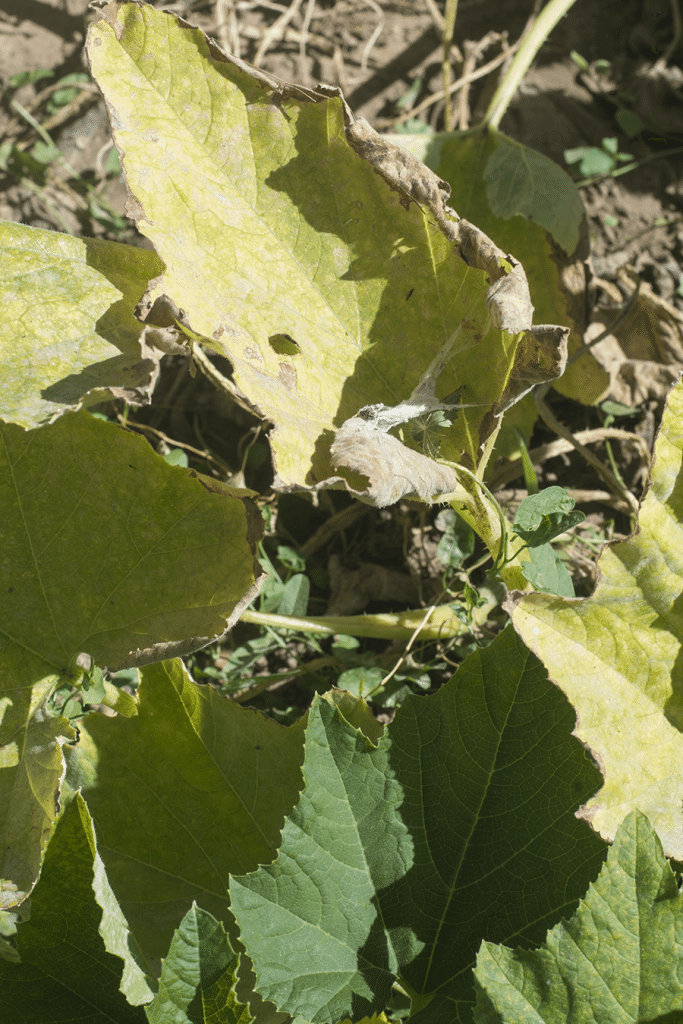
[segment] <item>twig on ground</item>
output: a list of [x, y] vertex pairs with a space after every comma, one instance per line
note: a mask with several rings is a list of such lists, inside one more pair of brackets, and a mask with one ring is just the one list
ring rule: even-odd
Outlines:
[[339, 45], [335, 43], [333, 50], [333, 63], [337, 80], [337, 84], [345, 95], [348, 91], [348, 86], [342, 51]]
[[240, 34], [234, 0], [216, 0], [215, 7], [216, 31], [219, 41], [225, 50], [237, 57], [241, 57]]
[[300, 76], [301, 83], [305, 86], [309, 86], [311, 78], [308, 67], [306, 48], [310, 24], [315, 6], [316, 0], [308, 0], [302, 26], [299, 42], [299, 54]]
[[272, 44], [282, 38], [284, 31], [301, 6], [302, 0], [293, 0], [289, 7], [267, 30], [264, 34], [258, 47], [253, 62], [253, 66], [259, 67], [267, 51]]
[[656, 61], [652, 69], [653, 72], [661, 72], [665, 69], [671, 57], [677, 48], [683, 36], [683, 25], [678, 0], [670, 0], [673, 24], [673, 36], [663, 55]]
[[381, 681], [379, 686], [384, 686], [396, 673], [405, 660], [414, 642], [433, 614], [436, 609], [437, 605], [433, 604], [428, 609], [422, 621], [415, 630], [409, 640], [401, 656], [392, 669]]
[[445, 100], [441, 99], [435, 104], [429, 117], [429, 125], [434, 132], [438, 132], [439, 120], [444, 112], [445, 104]]
[[[487, 75], [498, 67], [513, 53], [515, 48], [519, 45], [519, 40], [504, 53], [500, 54], [485, 65], [469, 74], [463, 76], [450, 86], [449, 92], [452, 95], [464, 86]], [[409, 111], [397, 117], [378, 122], [378, 127], [389, 127], [400, 124], [412, 118], [435, 103], [445, 98], [445, 94], [442, 90], [431, 95]]]
[[444, 25], [444, 17], [434, 0], [425, 0], [425, 5], [433, 21], [436, 28], [440, 35], [443, 33]]
[[[437, 6], [434, 0], [425, 0], [425, 5], [432, 18], [435, 27], [439, 36], [443, 36], [444, 24], [444, 18], [441, 12]], [[462, 55], [456, 43], [451, 42], [451, 57], [460, 65], [462, 62]]]
[[185, 443], [176, 440], [170, 437], [163, 432], [149, 425], [135, 422], [128, 419], [119, 414], [117, 417], [119, 421], [125, 428], [139, 431], [143, 433], [147, 433], [152, 434], [171, 447], [183, 449], [201, 458], [205, 461], [214, 463], [216, 467], [225, 472], [227, 465], [207, 451], [203, 451]]
[[[472, 82], [487, 75], [498, 68], [515, 54], [525, 41], [534, 24], [541, 0], [535, 0], [532, 12], [519, 38], [502, 53], [477, 70], [464, 74], [448, 88], [448, 95], [451, 96]], [[444, 89], [428, 97], [415, 107], [396, 118], [377, 123], [377, 127], [387, 128], [404, 122], [414, 117], [422, 111], [437, 102], [445, 99], [447, 94]], [[432, 0], [426, 0], [428, 9], [439, 31], [443, 32], [443, 18], [438, 11], [434, 12]]]
[[[465, 83], [458, 92], [453, 112], [445, 128], [447, 131], [460, 130], [465, 130], [469, 127], [470, 117], [469, 95], [471, 83]], [[463, 47], [464, 58], [462, 66], [462, 78], [476, 70], [477, 59], [481, 52], [476, 43], [469, 40], [463, 40]], [[446, 97], [446, 110], [450, 104], [450, 97]]]
[[[68, 104], [57, 111], [43, 122], [41, 126], [44, 130], [48, 131], [79, 113], [88, 106], [97, 102], [101, 95], [96, 85], [91, 82], [75, 82], [67, 87], [78, 90], [78, 95]], [[55, 92], [66, 87], [63, 82], [59, 81], [43, 89], [29, 102], [22, 106], [22, 110], [31, 114], [39, 108], [41, 104]], [[24, 114], [15, 114], [8, 123], [3, 133], [5, 139], [14, 134], [26, 119]], [[24, 149], [31, 144], [32, 140], [17, 143], [17, 149]]]
[[97, 187], [98, 192], [107, 187], [107, 172], [105, 168], [106, 155], [114, 148], [114, 144], [113, 139], [109, 138], [99, 149], [96, 155], [94, 163], [96, 176], [97, 176], [99, 183]]
[[[638, 449], [642, 463], [647, 468], [650, 463], [650, 453], [644, 440], [639, 435], [616, 428], [608, 427], [581, 431], [574, 435], [574, 440], [583, 446], [611, 439], [633, 444]], [[528, 453], [533, 464], [540, 464], [558, 456], [574, 450], [576, 446], [572, 441], [562, 438], [533, 448]], [[523, 475], [522, 459], [518, 458], [500, 468], [486, 483], [493, 492], [499, 490], [512, 481]], [[620, 496], [618, 500], [621, 511], [630, 511], [630, 504], [627, 508]], [[611, 498], [609, 503], [613, 505], [615, 499]]]
[[[451, 83], [451, 49], [457, 13], [458, 0], [446, 0], [445, 13], [442, 34], [442, 42], [443, 52], [442, 61], [443, 89], [445, 101], [444, 120], [445, 131], [452, 131], [454, 126], [452, 111], [450, 87]], [[463, 67], [464, 74], [474, 68]]]
[[[326, 54], [333, 57], [337, 46], [327, 38], [317, 33], [309, 31], [306, 42], [310, 46], [314, 46]], [[263, 36], [262, 30], [253, 25], [240, 25], [240, 34], [243, 38], [251, 40], [261, 40]], [[294, 44], [298, 46], [301, 40], [301, 32], [290, 26], [286, 26], [280, 40], [286, 43]]]
[[634, 495], [620, 482], [610, 470], [557, 419], [545, 402], [545, 397], [552, 384], [548, 383], [536, 388], [534, 395], [539, 414], [549, 428], [572, 445], [596, 471], [611, 490], [627, 504], [632, 515], [636, 514], [638, 510], [638, 502]]
[[76, 84], [74, 88], [79, 88], [79, 94], [69, 103], [44, 120], [42, 126], [46, 131], [50, 131], [54, 128], [64, 123], [71, 118], [81, 114], [85, 109], [99, 101], [100, 95], [95, 86], [90, 87], [93, 83], [84, 83], [80, 85]]
[[373, 32], [366, 43], [361, 57], [360, 68], [361, 75], [366, 75], [369, 56], [374, 46], [382, 32], [384, 27], [384, 14], [379, 4], [372, 0], [363, 0], [363, 2], [374, 10], [378, 16], [378, 22]]
[[287, 11], [287, 5], [281, 3], [273, 2], [273, 0], [252, 0], [248, 3], [241, 0], [240, 4], [240, 8], [244, 10], [251, 10], [261, 8], [274, 11], [278, 13], [283, 13]]
[[[464, 78], [473, 72], [479, 59], [489, 46], [501, 43], [503, 60], [510, 55], [511, 49], [507, 44], [507, 32], [499, 33], [491, 30], [480, 41], [476, 42], [465, 41], [463, 45], [465, 54], [462, 70]], [[468, 130], [470, 121], [469, 97], [470, 82], [466, 82], [459, 91], [456, 116], [450, 130], [456, 127], [460, 130]]]

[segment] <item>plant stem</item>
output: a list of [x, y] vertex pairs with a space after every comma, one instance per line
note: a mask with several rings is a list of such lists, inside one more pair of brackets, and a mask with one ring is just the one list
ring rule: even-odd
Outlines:
[[[421, 608], [399, 613], [388, 613], [371, 615], [294, 617], [260, 612], [249, 609], [242, 614], [240, 621], [273, 628], [293, 630], [320, 635], [342, 635], [359, 636], [393, 640], [398, 639], [410, 639], [425, 617], [425, 608]], [[421, 627], [421, 639], [436, 639], [457, 636], [462, 632], [462, 624], [446, 604], [438, 607], [432, 615], [431, 621]]]
[[450, 91], [451, 79], [451, 49], [457, 12], [458, 0], [446, 0], [444, 23], [442, 37], [443, 48], [442, 69], [445, 95], [444, 126], [446, 131], [453, 131], [452, 114], [452, 99]]
[[575, 0], [550, 0], [533, 24], [526, 37], [521, 44], [508, 70], [494, 95], [484, 118], [484, 123], [492, 128], [497, 129], [502, 118], [538, 51], [556, 24], [572, 6]]
[[[485, 483], [481, 480], [471, 471], [464, 466], [443, 460], [445, 465], [449, 465], [456, 473], [465, 473], [484, 494], [488, 500], [491, 509], [497, 517], [500, 528], [500, 539], [498, 549], [494, 561], [493, 572], [497, 571], [500, 565], [504, 565], [510, 560], [507, 556], [508, 548], [508, 527], [507, 522], [500, 506]], [[493, 555], [490, 542], [480, 533], [482, 538]]]
[[534, 392], [535, 401], [541, 417], [554, 433], [570, 442], [574, 447], [598, 473], [611, 491], [624, 501], [633, 517], [638, 514], [638, 502], [632, 493], [620, 483], [610, 470], [587, 448], [578, 442], [568, 429], [559, 422], [545, 402], [545, 397], [550, 387], [549, 383], [538, 385]]
[[373, 692], [383, 686], [394, 676], [407, 656], [413, 643], [417, 637], [424, 629], [428, 621], [436, 609], [437, 605], [431, 605], [428, 609], [422, 621], [418, 624], [406, 646], [404, 651], [389, 673], [382, 679], [379, 685]]
[[62, 216], [59, 211], [48, 198], [44, 190], [30, 179], [22, 175], [20, 180], [23, 187], [35, 193], [55, 220], [62, 228], [65, 233], [70, 234], [74, 233]]

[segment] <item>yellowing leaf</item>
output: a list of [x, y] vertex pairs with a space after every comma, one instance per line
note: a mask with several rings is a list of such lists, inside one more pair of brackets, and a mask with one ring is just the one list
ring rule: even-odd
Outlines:
[[0, 221], [0, 243], [3, 253], [3, 272], [0, 293], [3, 316], [0, 325], [0, 348], [3, 354], [3, 371], [0, 377], [0, 408], [3, 419], [30, 428], [55, 419], [66, 410], [73, 410], [116, 396], [136, 405], [148, 400], [158, 371], [158, 355], [146, 347], [143, 355], [139, 339], [142, 329], [132, 312], [144, 291], [148, 278], [160, 274], [163, 265], [152, 251], [103, 240], [85, 239]]
[[[586, 219], [580, 195], [566, 172], [547, 157], [490, 128], [484, 131], [481, 127], [467, 132], [441, 133], [431, 136], [395, 136], [397, 142], [408, 147], [452, 186], [454, 197], [453, 204], [460, 215], [472, 220], [502, 248], [510, 252], [523, 263], [528, 280], [536, 318], [539, 322], [567, 324], [570, 328], [569, 348], [570, 354], [582, 344], [586, 321], [585, 298], [586, 279], [584, 263], [589, 251]], [[585, 404], [594, 403], [604, 396], [610, 384], [609, 376], [588, 351], [568, 369], [554, 387], [561, 393]]]
[[[390, 145], [351, 113], [338, 93], [283, 85], [216, 49], [200, 32], [149, 5], [110, 3], [90, 30], [88, 49], [93, 73], [106, 98], [139, 230], [151, 240], [168, 270], [152, 284], [142, 305], [151, 324], [162, 299], [189, 336], [203, 338], [231, 361], [235, 383], [259, 413], [276, 425], [270, 435], [278, 487], [312, 487], [338, 478], [329, 454], [335, 430], [365, 407], [378, 403], [393, 408], [412, 399], [434, 365], [425, 411], [439, 407], [444, 396], [455, 395], [455, 423], [444, 435], [441, 456], [477, 469], [485, 458], [502, 409], [538, 381], [561, 373], [561, 336], [529, 337], [531, 310], [523, 268], [473, 226], [459, 220], [446, 205], [449, 188], [426, 167]], [[430, 487], [412, 489], [429, 499], [435, 491]]]
[[512, 614], [515, 627], [577, 709], [577, 735], [588, 745], [605, 771], [605, 785], [582, 811], [604, 837], [612, 839], [621, 820], [635, 807], [645, 812], [656, 829], [668, 855], [683, 859], [683, 468], [683, 382], [671, 391], [656, 446], [651, 485], [640, 510], [638, 531], [629, 540], [606, 549], [599, 560], [600, 578], [593, 595], [585, 600], [558, 599], [539, 594], [526, 595]]

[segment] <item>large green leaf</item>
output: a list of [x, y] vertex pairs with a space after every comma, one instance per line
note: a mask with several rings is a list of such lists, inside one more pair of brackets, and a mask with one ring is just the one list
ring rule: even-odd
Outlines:
[[489, 128], [486, 134], [493, 140], [494, 146], [489, 155], [482, 153], [485, 160], [484, 175], [490, 208], [494, 215], [505, 220], [515, 217], [527, 219], [543, 227], [561, 248], [567, 257], [573, 256], [579, 248], [581, 229], [586, 227], [585, 211], [579, 193], [566, 172], [545, 155]]
[[29, 919], [18, 926], [17, 945], [21, 963], [0, 959], [0, 982], [4, 1020], [26, 1024], [62, 1024], [73, 1021], [86, 1024], [144, 1024], [146, 1017], [140, 1003], [149, 1001], [153, 992], [147, 965], [128, 930], [125, 920], [112, 894], [98, 853], [91, 820], [81, 797], [76, 797], [61, 815], [48, 845], [40, 879], [33, 893]]
[[474, 994], [471, 970], [483, 934], [492, 941], [539, 942], [552, 924], [571, 910], [599, 869], [605, 846], [572, 812], [599, 785], [600, 775], [572, 734], [574, 712], [549, 681], [537, 660], [508, 629], [487, 648], [469, 659], [452, 680], [433, 697], [408, 698], [376, 747], [323, 698], [314, 702], [306, 732], [304, 771], [305, 789], [285, 825], [278, 859], [249, 875], [231, 880], [232, 907], [257, 975], [257, 991], [281, 1009], [317, 1022], [347, 1015], [356, 1018], [383, 1005], [394, 974], [414, 997], [413, 1020], [446, 1024], [470, 1020]]
[[284, 830], [277, 861], [249, 876], [231, 879], [231, 899], [243, 942], [254, 963], [259, 993], [280, 1008], [314, 1021], [336, 1020], [355, 1009], [355, 1016], [385, 1007], [399, 963], [389, 947], [375, 899], [377, 890], [399, 878], [413, 863], [412, 841], [397, 811], [402, 801], [401, 788], [389, 772], [385, 748], [377, 748], [324, 699], [315, 699], [306, 732], [305, 789]]
[[204, 484], [189, 471], [169, 466], [140, 438], [84, 412], [64, 416], [54, 424], [29, 432], [13, 424], [0, 425], [0, 577], [6, 582], [0, 593], [0, 698], [3, 714], [0, 735], [0, 820], [4, 875], [23, 893], [33, 882], [45, 834], [53, 818], [61, 773], [60, 737], [72, 735], [65, 720], [50, 719], [41, 703], [61, 676], [70, 681], [76, 657], [85, 651], [99, 665], [113, 666], [163, 657], [166, 650], [194, 650], [225, 630], [228, 621], [237, 615], [255, 580], [255, 549], [263, 525], [249, 498], [213, 483]]
[[143, 328], [132, 313], [150, 278], [162, 272], [161, 260], [149, 250], [102, 240], [80, 238], [0, 221], [0, 245], [3, 255], [3, 272], [0, 287], [0, 301], [3, 311], [0, 334], [3, 363], [0, 373], [0, 416], [29, 428], [53, 420], [65, 411], [100, 402], [114, 395], [134, 404], [148, 400], [158, 369], [158, 356], [147, 346], [142, 354], [139, 337]]
[[142, 438], [84, 413], [70, 415], [45, 428], [29, 432], [10, 424], [0, 427], [0, 500], [2, 507], [0, 561], [3, 577], [9, 584], [0, 597], [0, 617], [3, 642], [0, 651], [0, 678], [22, 688], [50, 673], [67, 673], [73, 656], [86, 651], [97, 664], [112, 666], [162, 657], [169, 644], [183, 641], [188, 652], [224, 631], [228, 620], [255, 582], [255, 547], [260, 535], [260, 521], [244, 493], [201, 481], [194, 472], [167, 465]]
[[181, 922], [173, 937], [168, 955], [163, 961], [158, 992], [146, 1009], [149, 1024], [252, 1024], [253, 1019], [248, 1008], [236, 999], [234, 988], [238, 956], [233, 952], [223, 926], [208, 913], [193, 905]]
[[605, 785], [583, 812], [600, 834], [612, 840], [621, 821], [635, 806], [649, 816], [667, 854], [683, 860], [683, 482], [683, 382], [671, 391], [656, 444], [650, 488], [640, 508], [637, 532], [628, 540], [605, 549], [599, 561], [599, 581], [591, 598], [569, 601], [539, 594], [525, 596], [512, 614], [514, 626], [547, 668], [550, 676], [563, 690], [577, 710], [577, 735], [589, 746], [605, 771]]
[[143, 668], [138, 716], [128, 719], [92, 715], [82, 723], [80, 744], [66, 749], [69, 785], [81, 788], [98, 832], [99, 848], [114, 890], [146, 955], [164, 956], [175, 927], [194, 901], [228, 924], [228, 874], [245, 872], [274, 857], [285, 814], [292, 808], [301, 784], [302, 724], [286, 729], [257, 712], [232, 703], [210, 687], [199, 687], [189, 678], [180, 660], [173, 660]]
[[[108, 4], [90, 31], [88, 50], [93, 74], [105, 96], [139, 228], [151, 240], [168, 268], [143, 303], [152, 323], [163, 303], [165, 323], [177, 322], [191, 335], [203, 337], [231, 360], [237, 387], [275, 427], [270, 436], [279, 486], [311, 486], [334, 475], [330, 452], [334, 431], [365, 406], [381, 403], [392, 408], [410, 399], [427, 374], [432, 403], [446, 398], [465, 405], [443, 438], [441, 455], [477, 468], [499, 423], [495, 413], [535, 379], [559, 374], [554, 341], [547, 361], [538, 338], [521, 344], [531, 320], [522, 267], [508, 263], [486, 237], [448, 212], [442, 183], [419, 162], [408, 163], [352, 115], [339, 95], [282, 85], [218, 50], [202, 33], [147, 4]], [[341, 457], [336, 463], [364, 472]]]
[[[580, 195], [566, 171], [544, 155], [490, 128], [484, 126], [465, 132], [392, 137], [435, 171], [451, 185], [457, 212], [475, 223], [493, 239], [498, 246], [522, 262], [528, 279], [536, 320], [542, 323], [560, 323], [570, 326], [569, 348], [570, 354], [583, 344], [583, 334], [587, 326], [585, 297], [586, 281], [584, 263], [589, 251], [586, 217]], [[575, 362], [554, 385], [561, 393], [586, 404], [596, 402], [609, 387], [609, 376], [589, 352]]]
[[619, 828], [600, 875], [570, 920], [553, 927], [543, 947], [536, 951], [512, 950], [485, 942], [477, 958], [476, 977], [478, 984], [475, 1024], [564, 1024], [569, 1021], [579, 1024], [654, 1024], [674, 1024], [683, 1018], [683, 980], [680, 969], [683, 958], [683, 900], [675, 876], [664, 857], [660, 841], [642, 812], [632, 812]]

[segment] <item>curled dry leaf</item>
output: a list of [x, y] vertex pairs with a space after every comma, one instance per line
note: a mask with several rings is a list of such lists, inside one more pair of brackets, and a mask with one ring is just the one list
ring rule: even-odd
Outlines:
[[338, 555], [331, 555], [328, 564], [328, 572], [330, 579], [330, 600], [325, 614], [329, 616], [339, 616], [354, 615], [364, 610], [368, 604], [374, 601], [384, 602], [394, 601], [415, 606], [419, 601], [419, 594], [415, 580], [406, 573], [400, 572], [372, 563], [365, 563], [355, 569], [348, 569], [344, 567]]
[[531, 328], [533, 311], [527, 280], [522, 265], [509, 254], [504, 254], [485, 233], [466, 220], [458, 218], [457, 213], [446, 204], [451, 192], [450, 185], [409, 152], [381, 136], [362, 118], [355, 119], [345, 103], [346, 135], [355, 151], [371, 164], [402, 197], [402, 203], [407, 208], [411, 200], [429, 210], [443, 234], [458, 246], [459, 252], [465, 263], [485, 272], [490, 282], [486, 300], [487, 310], [496, 328], [514, 334]]
[[486, 304], [488, 312], [497, 329], [506, 330], [512, 335], [531, 329], [533, 312], [528, 283], [521, 264], [509, 254], [505, 255], [488, 237], [485, 233], [465, 220], [460, 220], [458, 228], [459, 251], [466, 263], [484, 271], [491, 282], [487, 295]]
[[[379, 404], [364, 407], [357, 415], [348, 419], [337, 432], [331, 451], [333, 465], [350, 469], [367, 477], [368, 488], [357, 494], [382, 508], [408, 496], [418, 497], [428, 502], [462, 489], [452, 469], [406, 446], [389, 433], [390, 429], [420, 416], [446, 409], [452, 416], [461, 403], [440, 403], [436, 396], [436, 383], [451, 355], [452, 341], [445, 345], [429, 366], [408, 400], [394, 407]], [[566, 362], [568, 329], [557, 327], [540, 325], [525, 332], [517, 347], [513, 364], [501, 399], [488, 415], [492, 425], [503, 411], [539, 383], [549, 379], [561, 372]]]
[[[497, 329], [521, 335], [504, 392], [489, 418], [488, 430], [490, 434], [499, 415], [537, 384], [561, 376], [566, 364], [568, 328], [541, 325], [532, 328], [533, 308], [523, 267], [512, 256], [506, 255], [478, 228], [459, 217], [447, 204], [451, 187], [410, 153], [382, 137], [362, 118], [355, 119], [345, 104], [346, 134], [353, 148], [402, 196], [401, 202], [407, 209], [412, 201], [429, 210], [444, 235], [456, 244], [465, 263], [485, 272], [490, 282], [486, 300], [487, 311]], [[436, 380], [452, 356], [452, 338], [435, 358], [408, 400], [395, 408], [368, 406], [346, 421], [338, 431], [331, 448], [332, 463], [367, 476], [370, 485], [361, 495], [381, 508], [409, 495], [432, 501], [459, 488], [454, 470], [406, 446], [388, 432], [389, 428], [425, 412], [447, 407], [436, 401]]]
[[333, 464], [347, 468], [366, 476], [369, 482], [367, 490], [357, 496], [369, 498], [378, 508], [388, 506], [411, 494], [428, 502], [457, 490], [458, 482], [453, 470], [407, 447], [389, 433], [384, 425], [379, 425], [370, 406], [345, 422], [338, 431], [331, 447]]
[[[581, 198], [569, 176], [552, 160], [496, 131], [481, 127], [473, 132], [406, 135], [392, 135], [391, 139], [430, 166], [440, 178], [448, 182], [458, 198], [458, 212], [493, 238], [504, 252], [512, 250], [524, 268], [537, 318], [540, 322], [565, 324], [570, 327], [569, 352], [576, 351], [583, 343], [587, 322], [586, 282], [590, 277], [587, 261], [590, 249], [586, 215]], [[556, 390], [585, 404], [594, 404], [608, 384], [607, 374], [597, 365], [589, 350], [575, 363], [569, 366], [555, 385]]]
[[515, 352], [515, 361], [511, 370], [506, 388], [499, 403], [494, 407], [494, 414], [498, 415], [521, 398], [537, 385], [556, 378], [562, 374], [567, 361], [569, 328], [547, 325], [533, 325], [523, 336]]
[[169, 355], [188, 354], [189, 350], [186, 337], [184, 337], [181, 330], [184, 314], [168, 296], [162, 294], [152, 301], [147, 298], [150, 288], [155, 287], [161, 282], [159, 277], [149, 283], [147, 291], [135, 308], [135, 314], [145, 325], [142, 336], [146, 344]]
[[[649, 284], [641, 281], [639, 292], [629, 312], [613, 332], [592, 347], [596, 359], [609, 375], [609, 387], [603, 397], [634, 407], [648, 400], [663, 402], [683, 369], [683, 317], [679, 310], [655, 294]], [[586, 333], [587, 343], [603, 333], [605, 327], [614, 321], [615, 313], [611, 311], [600, 311]], [[631, 266], [626, 266], [619, 272], [619, 280], [627, 293], [633, 294], [639, 277]], [[616, 304], [624, 300], [620, 289], [608, 281], [602, 281], [601, 286]]]
[[457, 221], [457, 214], [445, 205], [450, 196], [450, 186], [410, 153], [384, 138], [372, 128], [363, 117], [355, 119], [345, 103], [346, 126], [345, 132], [350, 144], [358, 154], [371, 163], [390, 185], [402, 195], [402, 202], [406, 209], [411, 201], [428, 208], [435, 216], [441, 227], [443, 222]]

